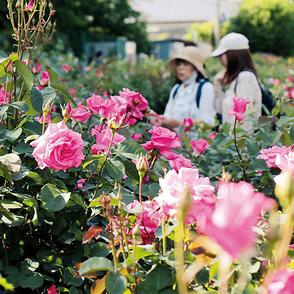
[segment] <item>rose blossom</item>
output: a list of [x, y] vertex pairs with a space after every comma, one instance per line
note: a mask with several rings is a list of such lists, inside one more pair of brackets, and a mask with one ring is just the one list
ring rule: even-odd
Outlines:
[[35, 0], [31, 0], [25, 5], [24, 10], [26, 12], [32, 12], [34, 8], [35, 2]]
[[191, 160], [186, 158], [182, 155], [178, 155], [175, 159], [171, 160], [169, 160], [169, 163], [172, 168], [178, 172], [182, 167], [192, 168]]
[[278, 269], [273, 273], [266, 278], [265, 281], [265, 287], [267, 291], [267, 294], [293, 294], [294, 284], [294, 272], [293, 270], [283, 269]]
[[192, 148], [196, 155], [203, 154], [205, 152], [209, 145], [207, 141], [204, 139], [201, 139], [197, 140], [191, 140], [190, 144]]
[[72, 120], [83, 123], [87, 121], [91, 115], [90, 111], [84, 106], [81, 104], [79, 104], [78, 107], [72, 110], [72, 114], [71, 116]]
[[140, 133], [136, 133], [132, 135], [131, 134], [131, 138], [136, 141], [138, 141], [142, 138], [142, 134]]
[[71, 71], [72, 71], [72, 67], [68, 64], [62, 64], [62, 70], [67, 73]]
[[41, 72], [42, 68], [41, 64], [39, 63], [34, 63], [36, 64], [32, 66], [32, 72], [35, 74], [39, 74]]
[[277, 167], [276, 163], [275, 162], [278, 154], [282, 156], [283, 156], [289, 153], [290, 152], [292, 147], [280, 146], [276, 146], [276, 145], [267, 149], [263, 149], [260, 151], [260, 155], [257, 158], [265, 160], [266, 163], [269, 168], [273, 168]]
[[42, 115], [41, 115], [35, 119], [37, 120], [37, 121], [42, 124], [44, 123], [48, 124], [47, 123], [51, 122], [51, 115], [52, 114], [48, 113], [47, 114], [45, 117], [45, 122], [44, 120], [44, 116]]
[[78, 91], [74, 88], [70, 88], [69, 91], [69, 92], [71, 96], [75, 96], [77, 92]]
[[2, 86], [0, 89], [0, 105], [2, 104], [9, 103], [11, 94], [10, 93], [10, 92], [5, 91], [4, 87]]
[[214, 192], [214, 188], [210, 183], [209, 179], [200, 176], [197, 169], [182, 167], [178, 173], [174, 170], [170, 170], [165, 176], [165, 177], [158, 180], [161, 188], [161, 193], [155, 199], [163, 210], [166, 215], [172, 217], [176, 215], [178, 208], [185, 204], [184, 191], [187, 190], [189, 199], [189, 209], [185, 219], [185, 223], [192, 223], [196, 221], [200, 229], [201, 229], [205, 219], [212, 209], [215, 201]]
[[92, 96], [87, 99], [87, 104], [90, 111], [96, 114], [99, 112], [101, 106], [104, 102], [104, 100], [101, 96], [94, 94]]
[[78, 180], [76, 184], [77, 189], [82, 190], [83, 187], [86, 182], [86, 179], [82, 178]]
[[47, 86], [50, 84], [50, 75], [48, 71], [47, 70], [43, 72], [42, 75], [40, 82], [40, 84], [37, 88], [40, 90], [42, 90]]
[[172, 158], [168, 155], [173, 155], [174, 153], [169, 149], [174, 148], [181, 148], [181, 143], [176, 133], [173, 132], [168, 129], [162, 127], [154, 126], [149, 132], [151, 135], [151, 141], [149, 141], [142, 145], [145, 149], [145, 150], [149, 151], [153, 149], [157, 149], [160, 153], [162, 155], [168, 159], [170, 160], [175, 159], [175, 158], [176, 157]]
[[275, 163], [277, 167], [281, 169], [282, 171], [286, 173], [289, 172], [294, 178], [294, 151], [290, 151], [289, 153], [282, 156], [279, 154], [277, 155]]
[[82, 139], [81, 135], [71, 130], [67, 127], [63, 121], [57, 123], [49, 123], [49, 124], [44, 134], [30, 144], [35, 148], [32, 154], [37, 162], [40, 169], [44, 169], [46, 167], [52, 168], [56, 170], [60, 170], [67, 171], [67, 169], [75, 167], [79, 167], [84, 158], [83, 151], [84, 143]]
[[49, 289], [48, 287], [47, 294], [58, 294], [57, 290], [55, 285], [53, 284]]
[[134, 227], [138, 226], [140, 230], [140, 234], [143, 244], [149, 244], [153, 242], [155, 238], [155, 233], [161, 223], [162, 217], [162, 212], [157, 202], [153, 200], [151, 201], [146, 201], [141, 204], [136, 200], [127, 206], [127, 211], [132, 213], [137, 214], [137, 218], [131, 233], [133, 233]]
[[228, 113], [229, 115], [234, 116], [235, 116], [236, 120], [241, 121], [239, 122], [243, 121], [244, 117], [244, 113], [246, 112], [247, 105], [249, 102], [249, 101], [243, 98], [234, 97], [233, 100], [233, 110]]
[[[108, 150], [111, 140], [112, 134], [112, 130], [107, 127], [102, 129], [100, 133], [98, 130], [99, 126], [98, 128], [95, 128], [95, 132], [92, 132], [92, 136], [95, 135], [96, 137], [96, 144], [94, 144], [91, 148], [92, 154], [98, 154], [102, 152], [106, 152]], [[124, 141], [126, 138], [123, 136], [117, 133], [115, 133], [112, 143], [110, 147], [111, 148], [119, 143]]]
[[259, 218], [262, 210], [270, 210], [275, 204], [274, 200], [268, 198], [262, 193], [255, 192], [254, 187], [250, 184], [245, 182], [233, 183], [223, 182], [219, 187], [217, 196], [218, 198], [215, 208], [210, 218], [207, 217], [203, 232], [222, 247], [232, 258], [238, 258], [242, 252], [254, 245], [256, 238], [256, 234], [253, 229]]
[[185, 118], [183, 121], [184, 132], [188, 132], [193, 126], [193, 122], [192, 118]]
[[210, 133], [208, 136], [208, 139], [212, 140], [216, 138], [217, 134], [216, 132], [212, 132], [214, 133]]

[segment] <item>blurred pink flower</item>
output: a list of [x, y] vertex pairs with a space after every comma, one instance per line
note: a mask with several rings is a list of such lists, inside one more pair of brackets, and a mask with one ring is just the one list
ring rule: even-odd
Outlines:
[[82, 178], [78, 180], [76, 184], [77, 188], [80, 190], [82, 190], [83, 187], [86, 182], [86, 179]]
[[11, 94], [11, 93], [4, 90], [6, 89], [2, 86], [0, 89], [0, 105], [4, 104], [9, 103]]
[[172, 168], [178, 172], [182, 167], [191, 168], [192, 168], [191, 160], [186, 158], [182, 155], [178, 155], [175, 159], [171, 160], [169, 160], [169, 163]]
[[201, 138], [202, 139], [196, 140], [191, 140], [190, 144], [193, 150], [196, 155], [203, 154], [205, 152], [209, 145], [207, 141], [206, 140]]
[[104, 102], [104, 99], [99, 95], [93, 94], [92, 96], [87, 99], [87, 104], [90, 111], [96, 114], [99, 112], [101, 106]]
[[210, 133], [208, 136], [208, 139], [212, 140], [216, 138], [217, 134], [216, 132], [212, 132], [214, 133]]
[[[96, 138], [96, 144], [93, 145], [91, 149], [93, 155], [94, 154], [99, 154], [107, 151], [110, 144], [111, 139], [112, 135], [112, 130], [108, 128], [103, 128], [100, 133], [96, 132], [95, 134]], [[126, 138], [123, 136], [117, 133], [115, 133], [111, 146], [111, 148], [119, 143], [124, 141]]]
[[32, 65], [32, 72], [35, 74], [39, 74], [41, 72], [42, 68], [41, 64], [39, 63], [34, 63], [36, 64]]
[[142, 138], [142, 134], [140, 133], [136, 133], [132, 135], [131, 134], [131, 138], [136, 141], [138, 141]]
[[192, 118], [185, 118], [183, 121], [184, 132], [188, 132], [193, 126], [193, 122]]
[[92, 69], [92, 67], [90, 66], [86, 66], [83, 68], [84, 72], [90, 72]]
[[210, 183], [209, 179], [199, 176], [198, 169], [182, 167], [178, 173], [174, 170], [169, 171], [164, 178], [159, 179], [159, 183], [161, 188], [161, 192], [158, 196], [154, 198], [167, 216], [174, 217], [179, 207], [182, 207], [184, 201], [186, 201], [184, 194], [185, 189], [187, 189], [189, 194], [189, 209], [185, 219], [186, 223], [192, 223], [196, 221], [201, 229], [205, 220], [211, 212], [215, 201], [214, 192], [214, 188]]
[[46, 167], [52, 168], [56, 170], [60, 170], [67, 171], [67, 169], [74, 167], [79, 167], [84, 158], [83, 151], [84, 143], [82, 139], [81, 135], [71, 130], [67, 127], [63, 121], [57, 123], [49, 123], [49, 124], [44, 134], [30, 144], [35, 148], [32, 154], [37, 162], [40, 169], [44, 169]]
[[40, 90], [41, 90], [45, 89], [43, 88], [49, 85], [50, 83], [50, 75], [48, 71], [47, 70], [43, 72], [42, 75], [40, 82], [40, 84], [37, 88]]
[[32, 12], [34, 8], [35, 2], [35, 0], [31, 0], [25, 5], [24, 10], [24, 11], [28, 12]]
[[70, 95], [72, 96], [76, 96], [77, 90], [74, 88], [70, 88], [69, 91]]
[[[52, 114], [48, 113], [45, 118], [45, 123], [47, 123], [51, 122], [51, 115]], [[37, 120], [37, 121], [42, 124], [44, 123], [44, 119], [43, 115], [41, 115], [35, 119]]]
[[263, 149], [260, 151], [260, 155], [257, 158], [265, 160], [266, 163], [269, 168], [273, 168], [277, 167], [276, 163], [275, 163], [277, 155], [280, 154], [282, 157], [290, 152], [292, 147], [280, 146], [275, 145], [267, 149]]
[[276, 158], [275, 165], [279, 168], [284, 172], [289, 172], [294, 178], [294, 154], [293, 145], [292, 148], [293, 151], [291, 151], [287, 154], [283, 155], [278, 154]]
[[249, 101], [243, 98], [234, 97], [233, 100], [234, 104], [233, 105], [233, 110], [228, 113], [229, 115], [234, 116], [235, 116], [236, 120], [241, 121], [243, 121], [244, 117], [244, 113], [246, 112], [247, 105], [249, 102]]
[[238, 258], [242, 252], [254, 245], [256, 238], [256, 234], [253, 229], [257, 222], [262, 211], [270, 210], [275, 205], [275, 201], [265, 196], [264, 194], [256, 192], [254, 188], [251, 184], [245, 182], [233, 183], [228, 183], [224, 182], [219, 187], [217, 196], [218, 198], [215, 208], [210, 218], [206, 219], [206, 221], [203, 232], [222, 247], [232, 258]]
[[71, 71], [72, 71], [72, 67], [68, 64], [62, 64], [62, 70], [67, 73]]
[[265, 287], [267, 291], [267, 294], [293, 294], [294, 292], [294, 270], [280, 269], [278, 270], [277, 270], [266, 278], [265, 281]]
[[294, 87], [288, 87], [287, 90], [288, 94], [288, 98], [290, 99], [294, 99]]
[[90, 112], [84, 105], [80, 104], [79, 104], [77, 108], [75, 108], [72, 110], [72, 114], [71, 116], [72, 120], [83, 123], [84, 122], [85, 122], [90, 118], [91, 114]]
[[181, 148], [181, 143], [179, 138], [176, 133], [173, 132], [168, 129], [162, 127], [154, 126], [149, 132], [151, 135], [151, 141], [149, 141], [142, 145], [145, 149], [147, 151], [154, 150], [152, 149], [157, 149], [160, 153], [162, 155], [168, 159], [171, 160], [176, 158], [174, 157], [167, 156], [176, 154], [174, 153], [169, 149], [174, 148]]

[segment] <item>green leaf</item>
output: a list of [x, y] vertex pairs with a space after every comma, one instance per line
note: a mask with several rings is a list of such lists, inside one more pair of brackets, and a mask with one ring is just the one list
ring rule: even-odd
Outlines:
[[46, 184], [46, 185], [42, 187], [40, 195], [43, 202], [43, 206], [44, 208], [49, 210], [50, 211], [58, 211], [64, 208], [69, 200], [70, 198], [71, 193], [69, 192], [61, 192], [55, 185], [51, 184]]
[[24, 82], [27, 89], [28, 90], [30, 91], [32, 89], [33, 85], [34, 77], [29, 67], [20, 61], [18, 60], [14, 62], [14, 64], [21, 76]]
[[84, 276], [87, 275], [93, 274], [99, 271], [114, 271], [114, 267], [112, 262], [108, 259], [103, 257], [93, 257], [89, 259], [82, 264], [79, 270], [80, 275]]
[[46, 87], [46, 88], [42, 90], [43, 100], [44, 101], [43, 104], [43, 109], [47, 106], [45, 105], [52, 103], [52, 102], [56, 97], [56, 91], [51, 87], [50, 86]]
[[[136, 261], [140, 260], [140, 259], [145, 257], [154, 255], [155, 253], [152, 246], [150, 245], [145, 245], [143, 246], [134, 246], [136, 247], [132, 250], [136, 251], [134, 252], [135, 258]], [[133, 257], [133, 254], [127, 258], [126, 263], [128, 266], [132, 264], [134, 256]]]
[[41, 91], [34, 87], [33, 89], [32, 87], [30, 98], [32, 108], [38, 113], [42, 113], [43, 109], [43, 96]]
[[121, 180], [125, 174], [125, 167], [123, 163], [121, 161], [112, 159], [109, 159], [106, 161], [105, 168], [108, 173], [110, 177], [116, 180]]
[[120, 275], [119, 273], [111, 272], [110, 271], [107, 275], [106, 282], [106, 287], [107, 293], [112, 294], [123, 294], [127, 286], [127, 281], [125, 277]]
[[60, 84], [59, 78], [57, 74], [52, 68], [48, 68], [48, 69], [50, 76], [50, 84], [52, 88], [53, 88], [65, 98], [66, 102], [69, 102], [75, 106], [77, 106], [77, 104], [74, 100], [72, 96], [70, 94], [67, 88], [61, 82]]
[[172, 286], [174, 282], [174, 277], [173, 273], [170, 269], [165, 266], [158, 264], [147, 276], [144, 282], [141, 283], [138, 287], [138, 293], [143, 294], [151, 294], [149, 293], [155, 294], [160, 293], [160, 291], [168, 287], [172, 288]]
[[11, 142], [12, 143], [17, 140], [22, 133], [22, 128], [18, 128], [16, 129], [15, 129], [11, 131], [7, 130], [5, 134], [5, 138]]

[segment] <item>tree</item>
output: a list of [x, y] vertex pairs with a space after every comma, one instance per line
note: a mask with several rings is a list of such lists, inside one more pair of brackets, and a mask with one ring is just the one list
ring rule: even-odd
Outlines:
[[[138, 51], [144, 51], [148, 50], [148, 45], [146, 27], [145, 23], [139, 20], [140, 14], [132, 9], [127, 0], [66, 0], [52, 0], [56, 11], [55, 19], [56, 23], [56, 33], [54, 39], [62, 38], [65, 42], [65, 45], [71, 47], [79, 55], [82, 51], [84, 41], [112, 40], [119, 36], [123, 36], [136, 42], [138, 46]], [[5, 16], [7, 13], [6, 5], [0, 5], [0, 26], [7, 32], [9, 29], [8, 21]]]
[[229, 31], [233, 31], [245, 34], [249, 38], [252, 51], [271, 52], [280, 55], [290, 55], [294, 53], [294, 40], [293, 36], [294, 28], [294, 4], [292, 0], [245, 0], [241, 6], [239, 15], [231, 20], [229, 27]]

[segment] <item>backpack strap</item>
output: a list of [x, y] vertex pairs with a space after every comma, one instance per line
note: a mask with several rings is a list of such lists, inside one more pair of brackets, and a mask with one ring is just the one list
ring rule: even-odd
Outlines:
[[[209, 81], [206, 79], [202, 79], [197, 83], [199, 83], [196, 93], [195, 99], [197, 108], [199, 109], [201, 96], [202, 94], [202, 89], [205, 83]], [[175, 99], [175, 97], [179, 89], [180, 85], [181, 84], [177, 84], [175, 89], [173, 93], [173, 99]]]
[[197, 108], [199, 109], [200, 101], [202, 93], [202, 89], [205, 83], [209, 81], [205, 79], [201, 79], [199, 82], [198, 88], [196, 94], [196, 98], [195, 96]]

